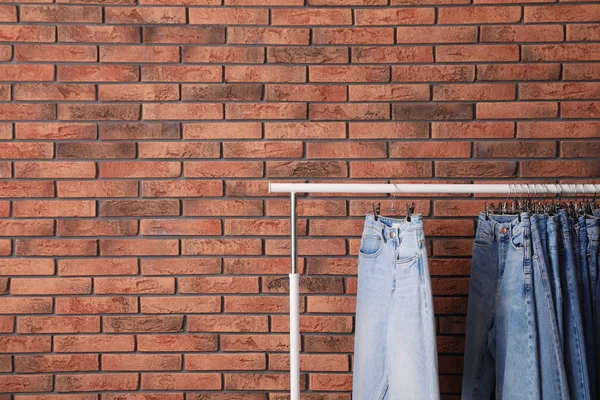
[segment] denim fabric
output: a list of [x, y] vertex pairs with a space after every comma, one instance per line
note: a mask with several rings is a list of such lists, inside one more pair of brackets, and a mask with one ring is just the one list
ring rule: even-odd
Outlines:
[[539, 228], [546, 223], [540, 220], [539, 215], [532, 215], [530, 219], [531, 223], [531, 239], [533, 250], [533, 284], [535, 303], [538, 343], [540, 378], [541, 384], [540, 389], [541, 399], [569, 399], [569, 390], [564, 363], [563, 353], [558, 328], [554, 302], [552, 296], [552, 284], [548, 272], [548, 263], [545, 249], [541, 239], [544, 232]]
[[521, 214], [522, 223], [516, 216], [490, 216], [488, 221], [483, 213], [479, 217], [473, 252], [473, 264], [471, 272], [462, 394], [462, 400], [479, 399], [504, 399], [541, 399], [540, 373], [538, 361], [538, 347], [536, 327], [536, 309], [533, 288], [533, 268], [530, 221], [527, 214]]
[[563, 286], [564, 349], [565, 365], [571, 398], [578, 400], [591, 400], [590, 390], [584, 339], [583, 326], [580, 305], [580, 293], [576, 267], [575, 254], [580, 251], [573, 251], [573, 234], [575, 230], [565, 210], [561, 210], [559, 214], [562, 232], [563, 244], [559, 252], [561, 258], [560, 262], [561, 279]]
[[560, 250], [563, 245], [562, 232], [561, 232], [559, 216], [554, 215], [546, 217], [546, 228], [550, 268], [548, 270], [552, 285], [552, 291], [554, 298], [554, 304], [561, 346], [564, 350], [563, 313], [563, 292], [561, 283], [560, 260]]
[[593, 306], [592, 311], [594, 319], [594, 337], [596, 346], [595, 350], [596, 370], [596, 377], [590, 377], [590, 380], [595, 380], [596, 393], [600, 393], [600, 377], [599, 379], [600, 370], [598, 367], [600, 364], [600, 314], [600, 305], [597, 280], [598, 272], [598, 257], [600, 234], [600, 225], [599, 218], [591, 216], [586, 216], [586, 229], [588, 237], [588, 266], [590, 273], [590, 279], [592, 287], [592, 302]]
[[439, 390], [434, 317], [429, 269], [421, 214], [414, 214], [409, 221], [380, 217], [376, 222], [372, 215], [367, 215], [360, 247], [359, 258], [358, 286], [354, 364], [353, 400], [439, 399]]
[[586, 219], [584, 215], [579, 218], [579, 237], [580, 265], [582, 280], [582, 316], [588, 372], [590, 383], [590, 390], [591, 398], [596, 399], [596, 360], [595, 341], [593, 313], [592, 289], [590, 277], [590, 272], [588, 260], [588, 240]]

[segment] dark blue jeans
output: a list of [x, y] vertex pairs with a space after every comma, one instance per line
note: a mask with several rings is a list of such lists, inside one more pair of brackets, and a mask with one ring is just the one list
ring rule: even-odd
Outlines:
[[588, 259], [588, 237], [586, 219], [584, 215], [579, 218], [579, 233], [580, 269], [582, 281], [582, 318], [584, 329], [584, 335], [588, 370], [588, 374], [590, 381], [590, 391], [592, 398], [596, 399], [596, 359], [593, 311], [594, 307], [593, 296]]

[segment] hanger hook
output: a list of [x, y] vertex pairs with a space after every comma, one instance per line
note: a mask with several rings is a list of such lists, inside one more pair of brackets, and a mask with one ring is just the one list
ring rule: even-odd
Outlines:
[[394, 183], [393, 182], [394, 189], [394, 193], [392, 199], [390, 210], [390, 213], [394, 213], [395, 212], [395, 208], [394, 203], [396, 199], [398, 191], [398, 188], [396, 184]]

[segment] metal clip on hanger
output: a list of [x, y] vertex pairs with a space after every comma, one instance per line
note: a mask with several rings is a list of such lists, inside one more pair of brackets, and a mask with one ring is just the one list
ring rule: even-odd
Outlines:
[[379, 220], [381, 205], [381, 203], [377, 203], [377, 205], [376, 206], [374, 202], [373, 205], [372, 203], [374, 217], [375, 221], [377, 221]]
[[410, 222], [411, 220], [411, 216], [414, 212], [415, 207], [415, 203], [409, 204], [409, 202], [406, 202], [407, 217], [407, 221]]

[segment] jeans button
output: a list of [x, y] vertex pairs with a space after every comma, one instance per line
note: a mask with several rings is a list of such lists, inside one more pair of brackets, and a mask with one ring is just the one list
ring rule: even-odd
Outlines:
[[392, 239], [396, 237], [396, 233], [393, 231], [391, 231], [390, 234], [390, 238], [392, 238]]
[[502, 227], [501, 229], [501, 233], [504, 234], [508, 233], [507, 232], [507, 228], [506, 227]]

